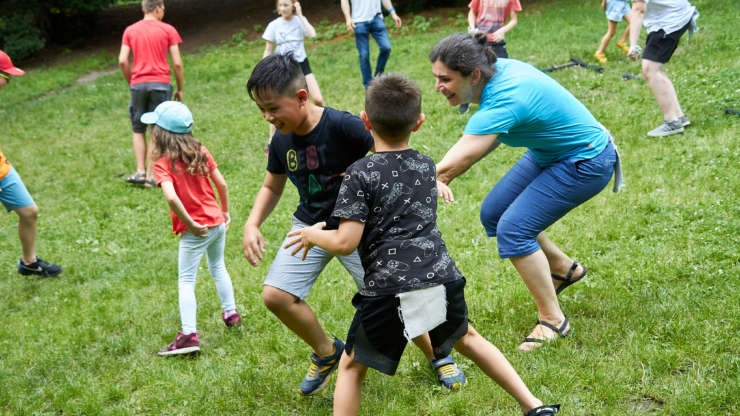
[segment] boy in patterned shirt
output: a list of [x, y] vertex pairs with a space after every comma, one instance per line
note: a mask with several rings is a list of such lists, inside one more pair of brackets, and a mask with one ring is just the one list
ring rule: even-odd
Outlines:
[[293, 253], [306, 252], [315, 245], [341, 255], [358, 250], [365, 272], [363, 286], [351, 301], [357, 310], [350, 328], [339, 366], [334, 398], [334, 415], [358, 414], [360, 391], [368, 366], [392, 376], [408, 341], [428, 331], [435, 356], [441, 358], [447, 356], [453, 347], [472, 360], [490, 377], [515, 398], [526, 415], [555, 415], [560, 405], [546, 406], [531, 393], [502, 353], [469, 325], [463, 290], [465, 280], [448, 254], [436, 224], [437, 195], [451, 201], [450, 189], [436, 181], [435, 163], [432, 159], [408, 147], [409, 135], [420, 127], [425, 117], [421, 112], [421, 92], [413, 81], [400, 75], [392, 74], [376, 78], [368, 87], [362, 120], [374, 139], [374, 153], [355, 162], [346, 171], [332, 215], [341, 219], [338, 229], [324, 230], [325, 222], [290, 232], [287, 237], [298, 237], [286, 243], [285, 248], [295, 246]]
[[[260, 61], [255, 67], [247, 84], [248, 93], [262, 111], [263, 117], [277, 129], [269, 146], [267, 172], [262, 186], [257, 195], [244, 229], [243, 247], [245, 256], [254, 267], [264, 258], [265, 242], [259, 228], [278, 203], [288, 178], [296, 186], [300, 199], [292, 220], [292, 231], [326, 220], [329, 229], [337, 228], [339, 221], [331, 216], [346, 168], [367, 153], [373, 145], [373, 138], [360, 119], [346, 112], [327, 107], [321, 107], [310, 101], [305, 79], [300, 67], [291, 55], [271, 55]], [[317, 394], [325, 388], [338, 364], [344, 345], [337, 337], [328, 338], [312, 308], [305, 300], [319, 275], [327, 264], [335, 255], [317, 247], [309, 252], [307, 261], [302, 261], [285, 249], [279, 250], [265, 279], [262, 294], [265, 305], [292, 331], [313, 349], [309, 370], [299, 386], [299, 392], [304, 395]], [[457, 367], [452, 356], [431, 363], [441, 384], [449, 389], [454, 389], [465, 383], [464, 375]], [[355, 279], [358, 286], [363, 284], [363, 268], [358, 254], [351, 251], [337, 258]], [[428, 336], [415, 341], [428, 359], [432, 360], [434, 356]]]

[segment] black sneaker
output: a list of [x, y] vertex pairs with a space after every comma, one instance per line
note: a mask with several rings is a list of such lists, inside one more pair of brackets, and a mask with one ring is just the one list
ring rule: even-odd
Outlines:
[[18, 268], [18, 272], [23, 275], [39, 275], [45, 277], [51, 277], [59, 275], [62, 271], [61, 267], [55, 264], [47, 262], [37, 256], [35, 262], [30, 264], [24, 264], [22, 260], [23, 259], [19, 260]]

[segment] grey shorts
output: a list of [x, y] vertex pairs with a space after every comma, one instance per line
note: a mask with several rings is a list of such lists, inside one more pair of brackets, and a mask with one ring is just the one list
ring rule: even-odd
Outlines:
[[131, 100], [129, 104], [129, 114], [132, 125], [132, 129], [134, 133], [145, 133], [147, 125], [140, 122], [141, 115], [146, 112], [151, 112], [161, 103], [172, 99], [173, 93], [173, 89], [170, 84], [162, 83], [143, 83], [134, 85], [130, 87], [131, 95]]
[[[357, 250], [346, 256], [337, 256], [315, 245], [309, 252], [305, 260], [301, 260], [301, 251], [292, 257], [293, 246], [287, 249], [283, 248], [286, 243], [295, 239], [295, 237], [287, 237], [282, 242], [263, 284], [280, 289], [301, 299], [306, 298], [319, 275], [332, 258], [336, 257], [355, 280], [358, 290], [364, 287], [364, 271]], [[293, 224], [291, 231], [311, 226], [294, 217], [292, 219]]]

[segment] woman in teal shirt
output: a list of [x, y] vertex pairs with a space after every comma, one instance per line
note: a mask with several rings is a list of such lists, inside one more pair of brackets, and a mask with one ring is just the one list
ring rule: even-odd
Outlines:
[[[447, 184], [501, 144], [528, 149], [522, 157], [492, 189], [482, 203], [480, 218], [488, 236], [496, 236], [500, 257], [510, 259], [532, 294], [537, 305], [539, 319], [534, 329], [518, 349], [529, 351], [550, 340], [568, 335], [572, 328], [559, 306], [557, 294], [586, 275], [587, 268], [570, 259], [545, 235], [544, 230], [568, 212], [600, 192], [608, 183], [619, 159], [609, 133], [573, 95], [550, 77], [528, 64], [513, 59], [498, 59], [486, 44], [485, 36], [455, 33], [440, 41], [429, 54], [436, 82], [435, 90], [443, 94], [452, 107], [466, 102], [479, 103], [479, 108], [466, 125], [462, 138], [452, 146], [437, 167], [437, 177], [443, 184]], [[450, 189], [441, 184], [439, 194], [447, 199], [451, 197]]]

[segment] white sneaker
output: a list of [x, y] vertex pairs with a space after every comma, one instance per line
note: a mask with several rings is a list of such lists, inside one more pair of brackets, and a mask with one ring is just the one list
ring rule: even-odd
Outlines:
[[656, 128], [648, 132], [647, 135], [653, 137], [660, 137], [684, 132], [683, 124], [680, 118], [675, 120], [671, 121], [666, 120]]

